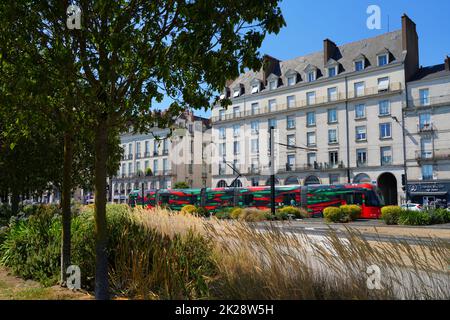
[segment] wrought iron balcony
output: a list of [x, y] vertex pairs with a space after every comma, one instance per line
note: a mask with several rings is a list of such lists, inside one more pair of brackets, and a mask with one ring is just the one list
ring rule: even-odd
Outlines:
[[418, 161], [429, 161], [446, 160], [450, 160], [450, 148], [446, 148], [446, 149], [423, 150], [419, 150], [415, 152], [415, 159]]

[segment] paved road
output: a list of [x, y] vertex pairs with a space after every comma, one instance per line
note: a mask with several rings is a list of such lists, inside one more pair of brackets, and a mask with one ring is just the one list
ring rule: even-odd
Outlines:
[[[358, 231], [358, 227], [374, 227], [395, 228], [398, 226], [386, 226], [382, 221], [376, 220], [362, 220], [343, 225], [343, 224], [326, 224], [323, 219], [305, 219], [300, 221], [280, 222], [266, 222], [255, 224], [255, 225], [258, 230], [262, 230], [273, 227], [279, 229], [284, 232], [297, 233], [320, 236], [325, 236], [329, 234], [331, 230], [335, 231], [339, 237], [346, 237], [346, 228], [354, 228]], [[412, 236], [398, 235], [380, 234], [364, 232], [362, 235], [366, 240], [371, 241], [389, 242], [398, 241], [403, 241], [413, 245], [430, 243], [431, 241], [429, 237]], [[450, 224], [442, 224], [444, 225], [419, 227], [425, 229], [441, 229], [448, 230], [450, 236]], [[402, 228], [416, 228], [418, 227], [402, 226]]]

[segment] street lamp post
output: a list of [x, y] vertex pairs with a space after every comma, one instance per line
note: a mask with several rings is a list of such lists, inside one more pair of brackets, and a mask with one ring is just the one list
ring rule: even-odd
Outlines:
[[274, 126], [271, 126], [269, 130], [270, 148], [270, 176], [271, 196], [271, 214], [275, 216], [275, 163], [275, 157], [274, 144], [275, 146], [274, 139]]

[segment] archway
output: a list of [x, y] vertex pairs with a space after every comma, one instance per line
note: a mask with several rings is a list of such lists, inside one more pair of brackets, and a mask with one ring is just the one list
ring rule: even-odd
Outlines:
[[231, 185], [231, 187], [241, 187], [243, 186], [241, 181], [239, 179], [234, 181], [233, 182]]
[[313, 175], [309, 176], [305, 179], [305, 181], [304, 185], [314, 185], [321, 184], [319, 178]]
[[371, 179], [370, 178], [367, 174], [363, 173], [359, 173], [361, 174], [356, 175], [353, 180], [353, 183], [371, 183]]
[[226, 181], [222, 180], [220, 180], [217, 184], [217, 188], [223, 188], [227, 187], [227, 185]]
[[384, 199], [385, 205], [397, 205], [398, 203], [397, 184], [397, 180], [393, 174], [388, 172], [381, 174], [378, 178], [377, 183], [378, 181], [378, 186], [382, 194]]
[[[266, 185], [265, 183], [266, 186], [270, 186], [271, 183], [270, 178], [266, 181]], [[275, 185], [280, 185], [279, 181], [276, 177], [275, 180]]]
[[298, 185], [299, 183], [298, 178], [293, 176], [291, 176], [286, 179], [284, 184], [287, 185]]

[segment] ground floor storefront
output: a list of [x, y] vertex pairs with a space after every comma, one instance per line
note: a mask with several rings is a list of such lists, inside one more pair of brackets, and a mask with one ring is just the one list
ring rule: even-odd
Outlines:
[[418, 203], [424, 206], [441, 207], [446, 207], [450, 206], [450, 181], [434, 181], [432, 182], [408, 182], [408, 188], [409, 198], [412, 203]]

